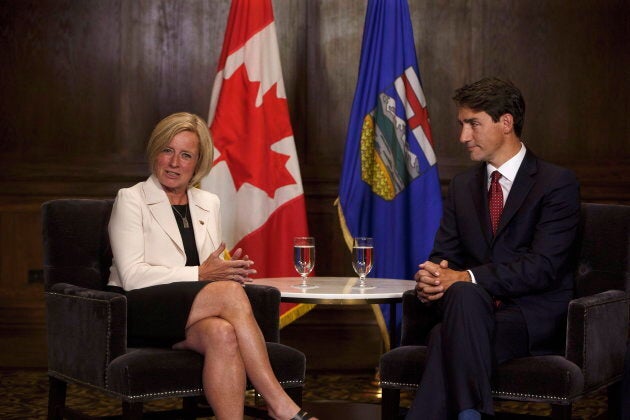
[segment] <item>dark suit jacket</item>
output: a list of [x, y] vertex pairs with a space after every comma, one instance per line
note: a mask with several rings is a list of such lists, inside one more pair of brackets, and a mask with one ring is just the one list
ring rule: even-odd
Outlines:
[[452, 180], [441, 223], [430, 259], [435, 262], [447, 259], [452, 269], [471, 269], [478, 284], [492, 296], [502, 299], [510, 299], [519, 305], [527, 324], [531, 354], [546, 354], [558, 351], [557, 336], [562, 337], [566, 326], [566, 314], [573, 291], [573, 244], [577, 233], [580, 207], [578, 182], [573, 172], [538, 159], [528, 150], [508, 196], [496, 235], [492, 235], [488, 209], [486, 164], [482, 164], [458, 175]]

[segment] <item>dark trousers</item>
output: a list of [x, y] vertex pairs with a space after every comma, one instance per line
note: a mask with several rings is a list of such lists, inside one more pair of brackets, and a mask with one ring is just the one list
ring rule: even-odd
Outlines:
[[420, 385], [406, 418], [410, 420], [421, 419], [435, 420], [457, 418], [458, 413], [467, 409], [475, 409], [486, 414], [494, 414], [490, 383], [493, 370], [497, 364], [514, 358], [528, 355], [528, 337], [526, 324], [520, 309], [515, 305], [508, 302], [496, 306], [493, 300], [483, 288], [471, 283], [459, 282], [452, 285], [436, 305], [436, 309], [441, 311], [441, 321], [431, 331], [428, 344], [427, 361]]

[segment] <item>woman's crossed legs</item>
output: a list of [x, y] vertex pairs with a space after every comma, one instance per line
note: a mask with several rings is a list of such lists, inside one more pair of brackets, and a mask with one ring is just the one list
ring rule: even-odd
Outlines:
[[269, 415], [275, 419], [286, 420], [292, 418], [300, 409], [286, 393], [277, 380], [272, 370], [263, 336], [255, 320], [249, 300], [240, 283], [229, 281], [217, 281], [207, 285], [196, 296], [191, 308], [186, 328], [186, 339], [173, 347], [177, 349], [189, 349], [204, 355], [203, 382], [205, 394], [218, 419], [243, 419], [244, 395], [247, 376], [267, 402]]

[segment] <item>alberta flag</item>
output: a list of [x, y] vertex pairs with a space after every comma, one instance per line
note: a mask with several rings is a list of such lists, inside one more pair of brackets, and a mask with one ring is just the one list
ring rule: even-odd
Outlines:
[[[233, 0], [230, 11], [217, 73], [213, 87], [208, 121], [215, 146], [215, 158], [213, 170], [201, 183], [202, 188], [217, 194], [221, 201], [222, 237], [231, 252], [241, 247], [254, 262], [258, 277], [273, 277], [296, 276], [292, 258], [294, 236], [308, 236], [308, 231], [302, 183], [283, 80], [271, 0]], [[282, 303], [280, 325], [284, 326], [310, 309], [313, 305], [301, 305]]]
[[[344, 236], [350, 247], [352, 237], [365, 236], [374, 237], [374, 267], [369, 277], [412, 279], [420, 263], [425, 262], [431, 250], [442, 212], [442, 203], [438, 173], [425, 98], [420, 79], [411, 22], [407, 0], [370, 0], [367, 8], [358, 78], [346, 141], [339, 193], [338, 208]], [[387, 318], [388, 311], [382, 311]]]

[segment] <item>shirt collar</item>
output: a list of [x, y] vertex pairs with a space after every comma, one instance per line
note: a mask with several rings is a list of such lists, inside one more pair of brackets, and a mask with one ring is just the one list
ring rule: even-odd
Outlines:
[[491, 176], [492, 172], [498, 170], [502, 176], [504, 178], [511, 182], [513, 182], [519, 169], [521, 164], [524, 159], [526, 152], [526, 148], [522, 142], [519, 152], [498, 168], [495, 168], [493, 165], [489, 164], [486, 165], [488, 180]]

